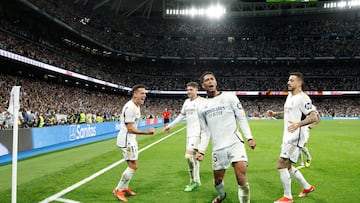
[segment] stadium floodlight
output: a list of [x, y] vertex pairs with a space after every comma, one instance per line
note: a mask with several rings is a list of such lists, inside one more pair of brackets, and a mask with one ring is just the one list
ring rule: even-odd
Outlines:
[[221, 17], [226, 13], [226, 9], [222, 6], [218, 4], [216, 6], [212, 5], [209, 7], [208, 8], [206, 12], [207, 16], [211, 19], [215, 18], [216, 19]]
[[203, 7], [179, 8], [174, 9], [170, 8], [165, 9], [165, 15], [168, 16], [173, 16], [177, 17], [186, 16], [194, 17], [199, 16], [205, 16], [211, 19], [216, 19], [220, 18], [226, 14], [226, 9], [223, 5], [219, 4], [215, 4], [217, 5], [211, 5], [207, 7]]
[[324, 3], [323, 8], [329, 9], [334, 8], [346, 8], [351, 9], [352, 7], [356, 7], [360, 6], [360, 0], [346, 0], [348, 1], [343, 0], [345, 1], [332, 2], [328, 2]]

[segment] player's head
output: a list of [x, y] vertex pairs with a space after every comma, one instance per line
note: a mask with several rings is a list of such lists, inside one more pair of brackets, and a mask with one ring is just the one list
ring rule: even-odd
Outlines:
[[190, 99], [192, 99], [196, 98], [198, 90], [198, 83], [196, 82], [188, 82], [186, 86], [187, 94]]
[[204, 72], [200, 78], [200, 79], [202, 86], [208, 93], [212, 93], [217, 91], [217, 83], [215, 75], [213, 72]]
[[291, 91], [301, 90], [302, 88], [303, 83], [304, 81], [304, 77], [302, 73], [300, 72], [292, 72], [291, 74], [290, 72], [289, 78], [287, 83], [288, 87], [288, 90]]
[[146, 98], [146, 93], [145, 86], [141, 84], [140, 84], [133, 86], [131, 93], [132, 93], [132, 99], [134, 103], [140, 105], [140, 104], [144, 104], [144, 102]]

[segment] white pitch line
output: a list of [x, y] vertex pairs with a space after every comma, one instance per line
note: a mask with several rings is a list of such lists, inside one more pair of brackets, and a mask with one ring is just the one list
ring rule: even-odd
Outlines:
[[[125, 161], [123, 158], [122, 160], [118, 161], [103, 169], [80, 181], [59, 192], [39, 202], [40, 203], [48, 203], [57, 199], [69, 192], [86, 183], [90, 181], [100, 175], [115, 167]], [[139, 153], [153, 146], [179, 132], [185, 128], [185, 127], [182, 128], [164, 137], [149, 145], [148, 145], [140, 150], [139, 149]]]
[[57, 198], [56, 201], [67, 203], [82, 203], [80, 202], [68, 199], [61, 198]]

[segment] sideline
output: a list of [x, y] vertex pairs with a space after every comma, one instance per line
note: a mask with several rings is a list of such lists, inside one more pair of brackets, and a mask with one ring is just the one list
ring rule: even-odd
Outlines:
[[[100, 175], [115, 167], [125, 161], [126, 160], [122, 159], [101, 170], [82, 180], [57, 193], [39, 202], [40, 203], [48, 203], [52, 201], [54, 201], [58, 199], [62, 196], [69, 192], [86, 183], [90, 181]], [[166, 136], [148, 145], [140, 150], [139, 149], [139, 153], [155, 145], [164, 140], [181, 131], [187, 127], [185, 126]], [[75, 202], [77, 201], [72, 201]]]

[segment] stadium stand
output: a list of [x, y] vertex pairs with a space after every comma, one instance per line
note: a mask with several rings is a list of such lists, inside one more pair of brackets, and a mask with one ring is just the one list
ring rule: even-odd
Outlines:
[[[79, 9], [71, 0], [55, 1], [33, 0], [31, 2], [48, 14], [60, 20], [77, 32], [72, 31], [39, 13], [18, 2], [14, 3], [8, 1], [1, 8], [0, 48], [51, 65], [106, 81], [131, 87], [135, 84], [142, 83], [152, 90], [184, 90], [184, 84], [189, 81], [197, 81], [203, 71], [215, 71], [222, 85], [220, 89], [226, 91], [285, 91], [288, 73], [295, 70], [303, 72], [306, 78], [305, 90], [316, 91], [333, 91], [360, 90], [360, 78], [359, 59], [354, 58], [360, 55], [360, 20], [350, 15], [339, 18], [330, 15], [320, 19], [295, 19], [290, 23], [286, 21], [269, 21], [260, 18], [254, 22], [220, 22], [214, 23], [155, 20], [151, 22], [135, 18], [127, 20], [122, 27], [114, 27], [112, 20], [86, 9]], [[0, 74], [2, 107], [7, 107], [11, 85], [22, 85], [22, 108], [33, 114], [36, 119], [39, 114], [44, 114], [47, 120], [50, 120], [52, 114], [65, 115], [66, 121], [54, 123], [58, 125], [70, 122], [71, 115], [83, 111], [89, 114], [100, 114], [107, 120], [118, 115], [128, 96], [125, 92], [102, 91], [94, 87], [88, 88], [65, 83], [66, 78], [57, 76], [51, 78], [51, 73], [46, 72], [1, 58], [2, 69]], [[347, 97], [314, 97], [314, 102], [323, 116], [358, 116], [360, 112], [360, 95], [352, 95]], [[183, 96], [162, 96], [150, 94], [142, 112], [144, 116], [159, 115], [164, 105], [172, 111], [172, 115], [176, 115], [183, 101]], [[240, 97], [250, 116], [262, 116], [267, 108], [276, 110], [275, 106], [281, 106], [284, 97]], [[103, 52], [107, 49], [99, 45], [105, 45], [122, 53], [133, 53], [139, 56]], [[160, 60], [160, 56], [180, 57], [185, 60]], [[238, 60], [237, 57], [255, 57], [255, 60]], [[235, 37], [235, 41], [230, 43], [226, 39], [230, 36]], [[88, 23], [82, 21], [85, 15], [90, 19]], [[194, 57], [194, 60], [186, 60], [182, 57]], [[211, 60], [210, 57], [219, 57], [219, 60]], [[199, 57], [209, 57], [200, 61]], [[55, 125], [48, 121], [45, 125]], [[25, 15], [16, 15], [21, 11]], [[149, 59], [145, 56], [157, 56]], [[317, 61], [314, 57], [323, 57]], [[296, 57], [289, 60], [285, 57]]]

